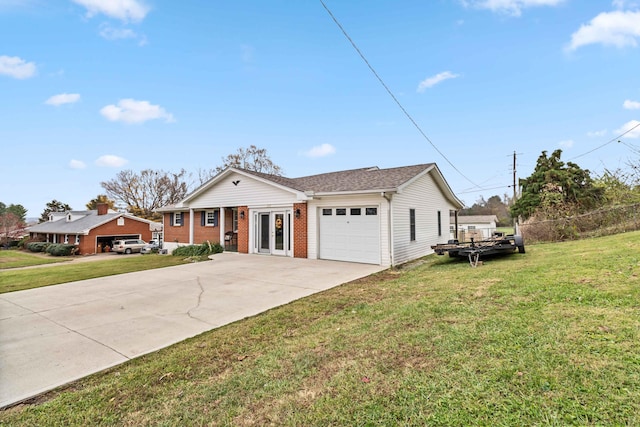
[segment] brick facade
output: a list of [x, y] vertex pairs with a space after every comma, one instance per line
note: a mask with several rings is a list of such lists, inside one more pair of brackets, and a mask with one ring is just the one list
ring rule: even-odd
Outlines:
[[238, 253], [249, 253], [249, 211], [247, 206], [239, 206], [238, 209], [238, 233], [237, 237], [238, 243]]
[[[307, 258], [307, 227], [308, 223], [307, 218], [307, 203], [296, 203], [293, 207], [293, 225], [292, 229], [294, 242], [294, 257], [299, 258]], [[300, 213], [298, 216], [298, 209]]]

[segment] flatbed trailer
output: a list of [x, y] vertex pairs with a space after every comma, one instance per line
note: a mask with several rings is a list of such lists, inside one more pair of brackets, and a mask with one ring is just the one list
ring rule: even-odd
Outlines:
[[457, 240], [450, 240], [445, 244], [439, 244], [431, 246], [436, 254], [441, 255], [448, 253], [450, 257], [463, 257], [468, 259], [472, 267], [476, 267], [480, 260], [481, 256], [512, 253], [516, 251], [520, 253], [525, 253], [525, 248], [522, 236], [516, 235], [505, 235], [502, 233], [495, 233], [491, 238], [484, 240], [476, 240], [472, 238], [469, 242], [460, 242]]

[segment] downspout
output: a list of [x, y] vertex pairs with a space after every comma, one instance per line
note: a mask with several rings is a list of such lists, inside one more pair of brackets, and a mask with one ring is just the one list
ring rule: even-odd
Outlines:
[[387, 217], [388, 223], [388, 249], [390, 262], [390, 266], [393, 267], [394, 265], [394, 255], [393, 238], [392, 240], [393, 234], [393, 224], [392, 217], [393, 213], [392, 206], [392, 194], [388, 194], [385, 192], [383, 192], [382, 195], [388, 202], [388, 213]]

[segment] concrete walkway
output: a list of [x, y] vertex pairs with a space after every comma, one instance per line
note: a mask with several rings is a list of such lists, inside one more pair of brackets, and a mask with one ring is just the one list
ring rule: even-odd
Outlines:
[[339, 262], [229, 253], [214, 255], [212, 261], [87, 280], [29, 290], [0, 294], [0, 409], [83, 377], [170, 345], [201, 333], [373, 273], [382, 270], [380, 266]]

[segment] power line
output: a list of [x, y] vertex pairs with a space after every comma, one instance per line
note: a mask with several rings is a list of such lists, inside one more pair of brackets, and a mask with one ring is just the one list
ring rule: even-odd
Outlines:
[[481, 188], [474, 190], [466, 190], [457, 192], [457, 194], [465, 194], [476, 193], [480, 191], [487, 191], [499, 189], [506, 189], [514, 187], [511, 185], [505, 185], [507, 184], [499, 186], [488, 188]]
[[619, 140], [619, 138], [620, 138], [629, 133], [640, 126], [640, 122], [634, 126], [629, 129], [623, 133], [603, 144], [593, 149], [570, 159], [568, 160], [574, 160], [576, 159], [584, 156], [600, 149], [610, 144]]
[[349, 42], [377, 79], [405, 115], [417, 129], [419, 132], [429, 143], [447, 162], [455, 171], [474, 186], [480, 188], [480, 186], [473, 182], [460, 171], [438, 148], [430, 139], [412, 117], [406, 110], [376, 71], [363, 54], [331, 11], [322, 0], [320, 2], [324, 8]]

